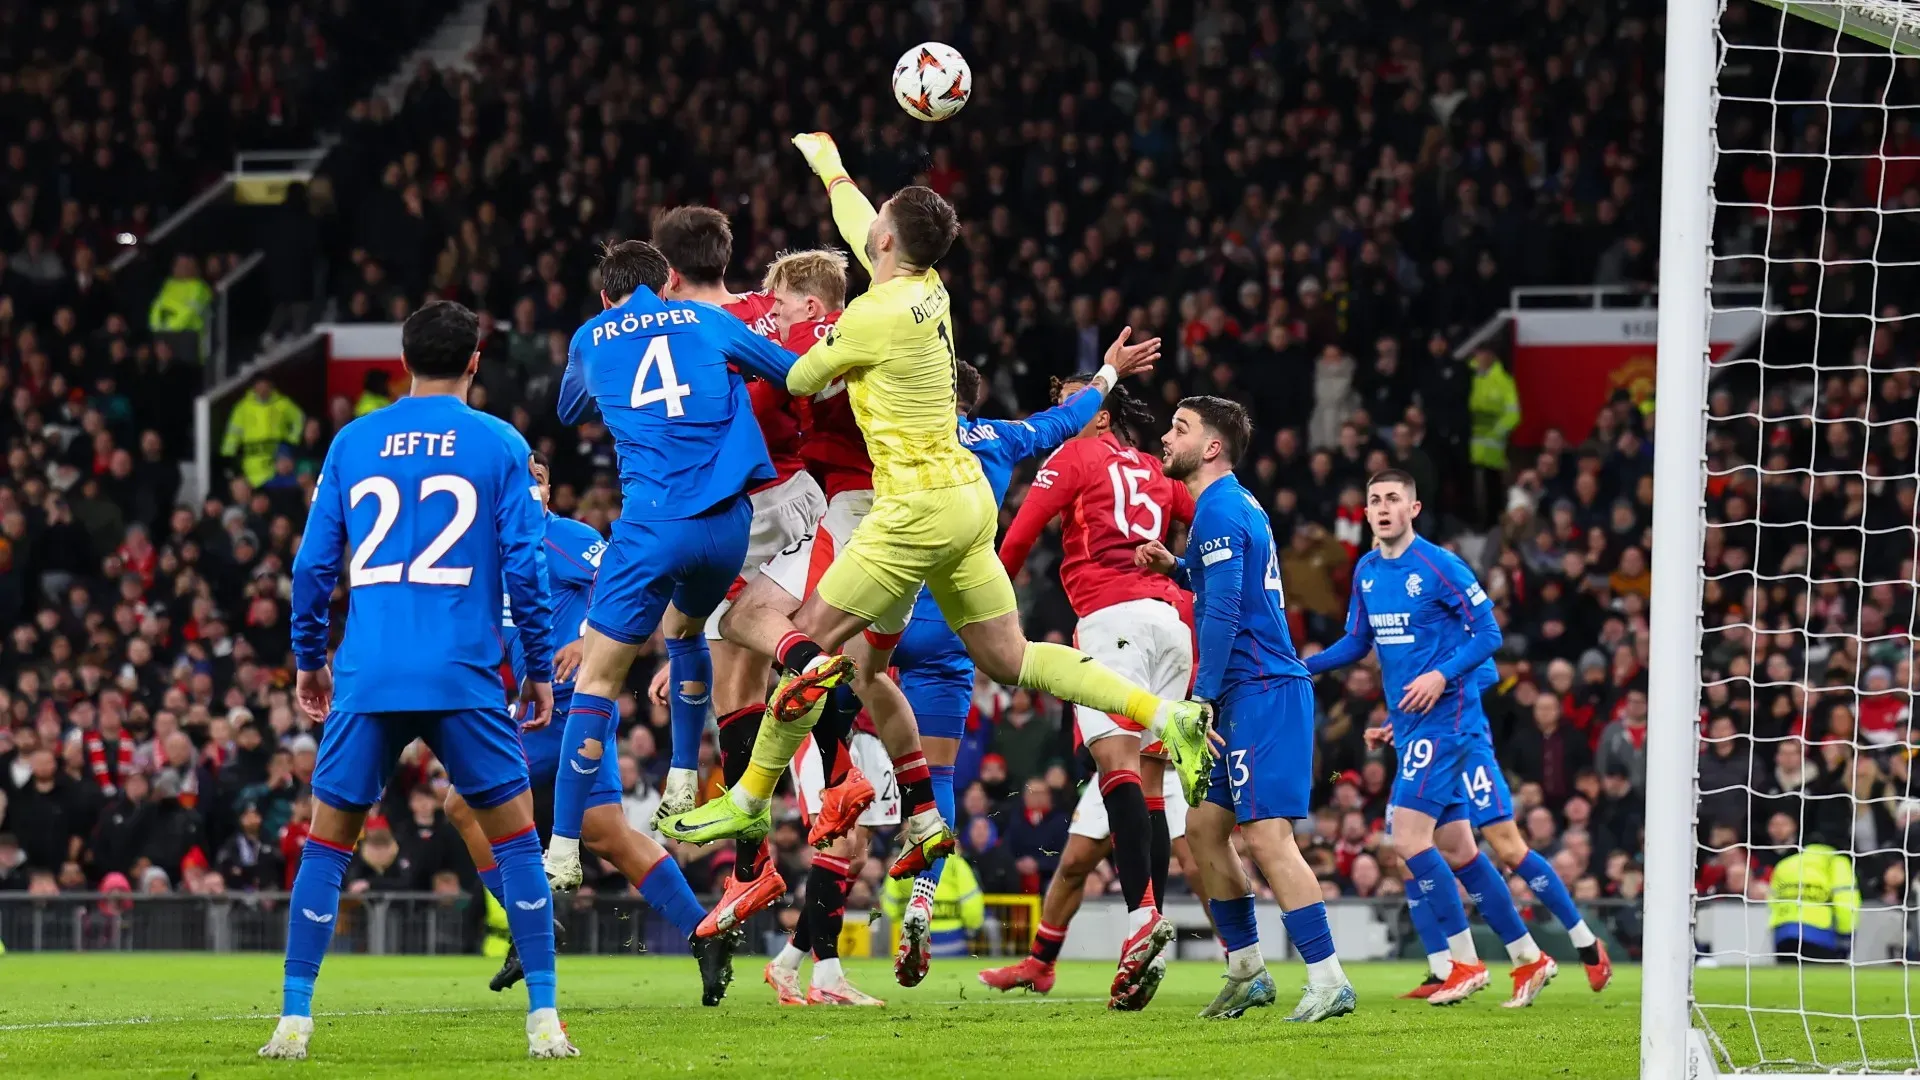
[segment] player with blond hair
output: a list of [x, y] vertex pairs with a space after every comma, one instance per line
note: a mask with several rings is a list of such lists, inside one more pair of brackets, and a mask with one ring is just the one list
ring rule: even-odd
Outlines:
[[[910, 707], [885, 670], [923, 582], [988, 678], [1035, 689], [1108, 713], [1124, 714], [1162, 737], [1177, 769], [1194, 774], [1208, 767], [1207, 710], [1202, 704], [1159, 699], [1069, 646], [1028, 642], [1019, 623], [1012, 586], [994, 551], [999, 508], [979, 462], [959, 441], [950, 299], [935, 267], [958, 235], [958, 218], [947, 201], [926, 187], [905, 187], [876, 210], [853, 184], [830, 137], [816, 133], [796, 136], [794, 142], [826, 185], [836, 223], [872, 276], [872, 287], [849, 305], [838, 324], [795, 364], [786, 381], [789, 392], [810, 397], [842, 378], [873, 461], [874, 505], [779, 638], [753, 645], [771, 647], [783, 670], [747, 768], [728, 796], [661, 822], [663, 833], [686, 842], [763, 837], [772, 827], [768, 809], [774, 786], [835, 688], [850, 680], [887, 739], [914, 744]], [[925, 756], [916, 749], [894, 759], [907, 817], [904, 852], [891, 869], [894, 876], [914, 875], [954, 849], [954, 835], [937, 809]], [[1133, 975], [1159, 950], [1142, 941]]]

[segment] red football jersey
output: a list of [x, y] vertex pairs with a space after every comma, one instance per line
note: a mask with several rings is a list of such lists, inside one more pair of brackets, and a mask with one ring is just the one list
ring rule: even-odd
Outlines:
[[[873, 467], [846, 392], [844, 380], [837, 379], [819, 394], [793, 401], [801, 424], [799, 453], [829, 499], [844, 491], [871, 490]], [[797, 354], [804, 354], [839, 319], [836, 311], [822, 319], [799, 324], [789, 334], [784, 346]]]
[[[755, 416], [762, 430], [771, 460], [777, 474], [776, 478], [755, 490], [764, 490], [785, 482], [806, 466], [799, 453], [800, 428], [791, 408], [791, 398], [785, 388], [750, 376], [747, 382]], [[770, 293], [753, 292], [740, 295], [723, 309], [739, 318], [755, 333], [777, 343], [781, 340], [772, 310], [774, 302]]]
[[1079, 617], [1133, 599], [1158, 599], [1177, 606], [1180, 591], [1167, 576], [1133, 566], [1134, 549], [1151, 540], [1164, 540], [1171, 522], [1191, 523], [1194, 501], [1186, 486], [1165, 476], [1158, 458], [1123, 445], [1113, 435], [1070, 439], [1042, 465], [1003, 543], [999, 555], [1010, 576], [1017, 574], [1044, 526], [1056, 516], [1061, 516], [1063, 557], [1059, 573], [1069, 602]]

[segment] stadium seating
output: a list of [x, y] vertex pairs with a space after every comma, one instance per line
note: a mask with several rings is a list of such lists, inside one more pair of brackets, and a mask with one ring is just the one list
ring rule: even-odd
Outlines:
[[[345, 141], [326, 167], [330, 318], [382, 322], [429, 297], [455, 298], [492, 316], [476, 403], [509, 419], [554, 459], [561, 510], [606, 513], [612, 448], [599, 428], [561, 429], [552, 410], [567, 333], [598, 306], [589, 263], [599, 240], [646, 235], [656, 210], [691, 201], [724, 207], [735, 224], [734, 286], [749, 289], [775, 251], [835, 242], [824, 199], [785, 140], [796, 129], [833, 130], [857, 179], [877, 195], [919, 181], [955, 200], [965, 228], [946, 269], [963, 355], [984, 371], [1001, 414], [1043, 407], [1051, 377], [1089, 368], [1121, 324], [1169, 339], [1169, 355], [1142, 394], [1164, 419], [1185, 393], [1217, 393], [1249, 404], [1258, 428], [1244, 479], [1270, 509], [1299, 637], [1323, 645], [1338, 635], [1351, 563], [1368, 539], [1353, 493], [1366, 473], [1390, 463], [1422, 478], [1428, 532], [1462, 542], [1500, 604], [1509, 639], [1491, 711], [1529, 836], [1584, 897], [1635, 894], [1643, 755], [1649, 403], [1610, 400], [1587, 442], [1507, 455], [1501, 416], [1510, 385], [1495, 353], [1455, 354], [1519, 284], [1646, 286], [1657, 180], [1656, 4], [1625, 0], [1590, 9], [1553, 0], [1467, 9], [1421, 0], [1382, 6], [1202, 2], [1179, 20], [1148, 4], [969, 5], [961, 22], [930, 27], [900, 3], [744, 0], [726, 17], [701, 5], [498, 0], [470, 73], [419, 71], [397, 111], [346, 100], [356, 79], [328, 62], [369, 47], [350, 19], [281, 17], [245, 36], [226, 23], [156, 30], [180, 72], [117, 69], [110, 172], [63, 174], [65, 127], [0, 139], [49, 169], [41, 191], [82, 190], [81, 231], [5, 234], [0, 320], [8, 474], [0, 479], [0, 612], [26, 619], [0, 650], [1, 693], [17, 728], [0, 772], [30, 867], [60, 868], [47, 828], [84, 834], [119, 766], [89, 730], [124, 721], [136, 772], [173, 723], [190, 736], [208, 846], [232, 834], [234, 793], [263, 781], [283, 747], [298, 792], [303, 723], [287, 708], [283, 578], [300, 522], [301, 490], [351, 401], [290, 425], [283, 459], [249, 483], [237, 467], [206, 506], [176, 510], [143, 479], [182, 452], [170, 437], [149, 454], [138, 436], [198, 389], [145, 340], [146, 311], [119, 318], [74, 251], [149, 223], [181, 195], [139, 180], [147, 168], [186, 188], [234, 147], [285, 140], [339, 114]], [[1360, 732], [1382, 706], [1377, 686], [1359, 673], [1323, 680], [1315, 860], [1334, 892], [1393, 891], [1391, 852], [1377, 834], [1392, 762], [1364, 750]], [[988, 812], [1035, 774], [1068, 788], [1080, 775], [1055, 703], [990, 692], [978, 709], [971, 812]], [[932, 36], [973, 59], [976, 97], [959, 121], [937, 127], [906, 120], [886, 96], [888, 57]], [[185, 92], [157, 92], [221, 59], [222, 139], [175, 139]], [[1042, 543], [1019, 586], [1034, 636], [1069, 634], [1073, 619], [1049, 572], [1059, 552]], [[60, 750], [58, 814], [42, 816], [23, 745]], [[636, 716], [631, 747], [643, 779], [664, 769], [665, 714]], [[0, 66], [0, 101], [50, 100], [53, 86], [22, 58]], [[1050, 740], [1007, 739], [1000, 722], [1014, 709], [1036, 709]], [[76, 114], [108, 109], [86, 75], [66, 76]], [[277, 95], [258, 71], [324, 70]], [[142, 158], [142, 124], [180, 161]], [[85, 381], [57, 369], [74, 348], [90, 358]], [[32, 218], [61, 211], [42, 193]], [[278, 131], [272, 101], [292, 103]]]

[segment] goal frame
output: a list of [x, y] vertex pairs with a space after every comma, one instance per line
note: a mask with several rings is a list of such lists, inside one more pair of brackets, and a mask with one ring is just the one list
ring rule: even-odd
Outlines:
[[1657, 348], [1652, 575], [1645, 821], [1662, 824], [1646, 829], [1640, 1073], [1643, 1080], [1669, 1080], [1716, 1075], [1716, 1063], [1692, 1033], [1693, 921], [1697, 779], [1697, 730], [1700, 694], [1700, 575], [1704, 538], [1705, 397], [1709, 343], [1715, 86], [1719, 63], [1714, 35], [1723, 0], [1667, 0]]
[[[1718, 74], [1723, 60], [1717, 24], [1729, 0], [1667, 0], [1657, 351], [1653, 532], [1646, 793], [1646, 830], [1640, 1074], [1643, 1080], [1700, 1080], [1722, 1075], [1710, 1032], [1700, 1020], [1694, 997], [1696, 837], [1699, 747], [1702, 567], [1705, 534], [1706, 394], [1709, 375]], [[1756, 0], [1770, 7], [1910, 58], [1920, 56], [1920, 4], [1911, 0]], [[1768, 1073], [1770, 1080], [1812, 1080], [1823, 1073]]]

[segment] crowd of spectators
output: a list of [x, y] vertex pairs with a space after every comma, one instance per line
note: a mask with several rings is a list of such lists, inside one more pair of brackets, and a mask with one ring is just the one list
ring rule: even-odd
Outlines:
[[[921, 181], [953, 199], [965, 224], [945, 271], [962, 352], [988, 376], [992, 411], [1017, 414], [1045, 405], [1050, 377], [1090, 368], [1120, 324], [1168, 339], [1167, 359], [1141, 392], [1164, 418], [1185, 393], [1214, 392], [1249, 405], [1257, 437], [1241, 475], [1272, 516], [1297, 641], [1309, 651], [1339, 636], [1352, 562], [1368, 543], [1359, 483], [1387, 465], [1418, 478], [1424, 532], [1457, 546], [1480, 572], [1507, 634], [1488, 708], [1523, 830], [1584, 899], [1637, 898], [1645, 800], [1652, 402], [1617, 395], [1583, 441], [1508, 449], [1518, 403], [1498, 354], [1455, 352], [1519, 283], [1649, 284], [1658, 199], [1660, 4], [1635, 0], [1464, 9], [1431, 1], [952, 3], [495, 1], [471, 73], [417, 72], [399, 109], [354, 100], [313, 212], [325, 228], [335, 317], [384, 322], [431, 296], [476, 308], [487, 330], [473, 403], [509, 419], [553, 460], [557, 509], [603, 526], [618, 507], [611, 439], [598, 423], [563, 429], [553, 412], [568, 334], [599, 302], [589, 263], [598, 240], [647, 235], [656, 210], [692, 201], [728, 209], [736, 233], [732, 285], [750, 287], [776, 250], [838, 243], [821, 191], [785, 139], [802, 127], [834, 131], [856, 179], [875, 195]], [[288, 702], [285, 579], [313, 470], [354, 402], [292, 417], [285, 446], [251, 457], [199, 506], [175, 507], [178, 402], [198, 386], [112, 308], [60, 299], [91, 287], [75, 256], [54, 292], [27, 291], [17, 264], [0, 277], [0, 430], [10, 454], [0, 484], [0, 647], [2, 889], [42, 874], [44, 889], [129, 881], [204, 889], [271, 884], [305, 813], [313, 732]], [[1714, 380], [1707, 612], [1702, 887], [1761, 896], [1769, 860], [1814, 836], [1862, 843], [1864, 889], [1903, 887], [1907, 726], [1915, 458], [1913, 348], [1876, 276], [1821, 291], [1817, 264], [1781, 269], [1799, 303], [1829, 306], [1771, 322], [1755, 360], [1726, 364]], [[989, 892], [1043, 889], [1084, 773], [1058, 702], [981, 683], [960, 766], [963, 848]], [[1322, 678], [1310, 857], [1331, 896], [1393, 894], [1401, 871], [1380, 831], [1394, 761], [1360, 736], [1385, 713], [1376, 672], [1366, 665]], [[1723, 249], [1861, 257], [1909, 241], [1874, 206], [1920, 201], [1914, 172], [1729, 155], [1721, 187], [1766, 195], [1773, 166], [1855, 215], [1772, 214], [1763, 197], [1717, 218]], [[950, 40], [974, 63], [975, 99], [954, 123], [921, 126], [890, 104], [885, 73], [908, 44]], [[399, 851], [364, 879], [423, 888], [462, 868], [427, 804], [434, 776], [416, 770], [389, 789]], [[633, 695], [623, 702], [622, 770], [634, 822], [648, 818], [668, 736], [664, 711]], [[1034, 636], [1068, 637], [1074, 619], [1054, 581], [1058, 543], [1043, 541], [1016, 585]], [[1821, 118], [1776, 121], [1728, 107], [1729, 146], [1822, 145]], [[329, 23], [291, 9], [259, 23], [277, 49], [289, 26], [330, 41]], [[1777, 15], [1737, 2], [1729, 33], [1773, 41]], [[1915, 141], [1910, 128], [1855, 115], [1835, 137]], [[697, 887], [724, 870], [724, 852], [683, 852]], [[808, 857], [798, 829], [782, 825], [774, 846], [793, 870]], [[27, 82], [0, 71], [1, 126]], [[1763, 98], [1774, 72], [1758, 63], [1733, 74]], [[294, 408], [263, 382], [260, 409]]]

